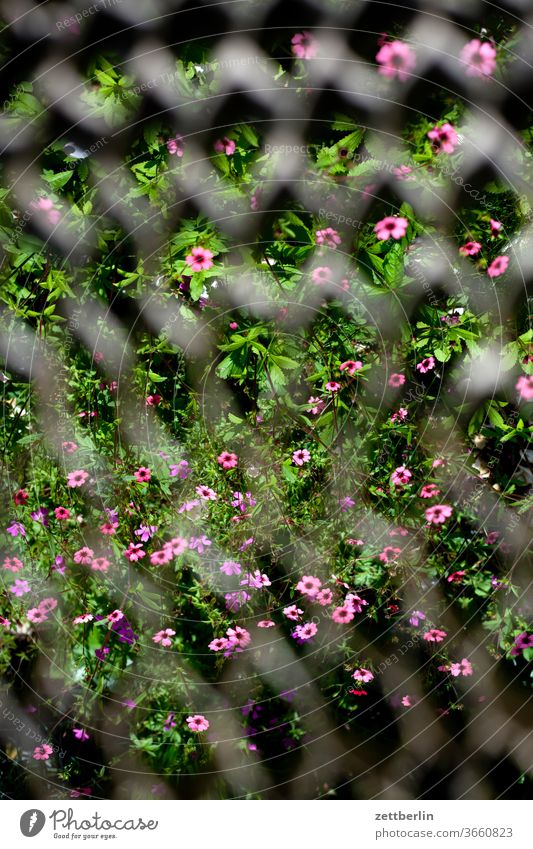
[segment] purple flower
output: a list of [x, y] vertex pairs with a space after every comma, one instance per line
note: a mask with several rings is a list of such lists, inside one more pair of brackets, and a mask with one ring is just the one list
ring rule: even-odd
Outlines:
[[107, 654], [109, 654], [110, 650], [108, 647], [102, 647], [100, 648], [95, 650], [95, 655], [99, 661], [104, 661]]
[[176, 727], [176, 723], [174, 722], [175, 714], [174, 712], [170, 712], [167, 717], [164, 724], [163, 729], [165, 731], [169, 731], [173, 728]]
[[202, 554], [207, 546], [211, 546], [211, 542], [204, 534], [200, 537], [191, 537], [189, 541], [189, 548], [193, 550], [197, 550], [199, 554]]
[[426, 619], [425, 615], [422, 611], [414, 610], [409, 619], [409, 623], [414, 627], [418, 626], [420, 622]]
[[237, 575], [241, 573], [241, 566], [239, 563], [232, 561], [225, 561], [220, 568], [220, 571], [229, 576], [233, 575]]
[[158, 526], [150, 526], [142, 525], [134, 531], [134, 535], [140, 536], [142, 542], [146, 542], [154, 536], [158, 529]]
[[244, 543], [240, 546], [239, 551], [243, 551], [251, 545], [252, 545], [254, 541], [254, 540], [253, 536], [244, 541]]
[[125, 700], [121, 702], [122, 706], [132, 709], [136, 708], [137, 706], [136, 702], [130, 699], [125, 699]]
[[54, 564], [53, 563], [51, 569], [61, 575], [64, 575], [65, 571], [64, 558], [58, 554], [55, 559]]
[[47, 508], [39, 507], [37, 511], [32, 512], [30, 515], [32, 519], [36, 521], [41, 523], [44, 527], [48, 527], [49, 523], [47, 518], [49, 512]]
[[512, 657], [513, 656], [519, 656], [524, 650], [529, 648], [533, 648], [533, 634], [528, 634], [527, 632], [523, 632], [515, 638], [515, 641], [510, 653]]
[[187, 461], [182, 459], [179, 463], [175, 464], [170, 464], [169, 467], [170, 476], [173, 477], [178, 476], [181, 480], [185, 480], [190, 474], [191, 470]]
[[20, 534], [22, 536], [26, 536], [26, 532], [24, 526], [19, 522], [14, 522], [11, 526], [6, 529], [8, 533], [14, 537], [16, 537]]
[[118, 510], [115, 508], [116, 509], [105, 508], [105, 512], [107, 515], [109, 523], [113, 523], [118, 522], [119, 516]]
[[80, 728], [74, 728], [73, 731], [74, 736], [79, 740], [83, 742], [89, 739], [89, 735], [82, 729]]
[[246, 591], [242, 590], [225, 594], [226, 608], [232, 612], [238, 611], [242, 605], [246, 603], [251, 597]]
[[355, 506], [355, 502], [348, 496], [345, 497], [340, 499], [339, 503], [340, 505], [341, 512], [345, 512], [350, 508]]

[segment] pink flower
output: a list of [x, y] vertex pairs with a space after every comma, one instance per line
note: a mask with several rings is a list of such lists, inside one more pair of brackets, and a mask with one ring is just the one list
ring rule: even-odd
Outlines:
[[469, 676], [473, 674], [473, 668], [469, 660], [464, 658], [459, 662], [455, 662], [450, 664], [449, 670], [452, 676], [457, 677], [460, 675]]
[[412, 477], [412, 473], [405, 466], [401, 466], [396, 468], [391, 477], [392, 483], [395, 485], [406, 485]]
[[423, 634], [424, 639], [429, 642], [442, 642], [447, 635], [445, 631], [438, 629], [433, 628]]
[[70, 511], [66, 508], [59, 506], [54, 509], [55, 517], [60, 521], [64, 520], [68, 520], [70, 516]]
[[145, 557], [146, 553], [143, 549], [143, 544], [139, 543], [137, 544], [130, 542], [128, 546], [128, 549], [123, 552], [124, 556], [131, 562], [135, 562]]
[[292, 620], [297, 621], [304, 612], [302, 609], [298, 608], [296, 604], [293, 604], [283, 609], [283, 613], [287, 618]]
[[518, 380], [515, 387], [519, 394], [520, 398], [526, 401], [530, 401], [533, 400], [533, 375], [521, 375]]
[[405, 383], [406, 379], [404, 374], [399, 373], [395, 373], [390, 375], [388, 382], [389, 386], [394, 387], [392, 388], [397, 388], [401, 386]]
[[146, 401], [145, 402], [146, 406], [157, 406], [161, 403], [162, 397], [161, 395], [157, 394], [151, 394], [146, 397]]
[[172, 560], [172, 553], [169, 549], [163, 548], [155, 551], [150, 554], [150, 563], [157, 566], [166, 564]]
[[262, 628], [266, 628], [275, 627], [275, 622], [271, 620], [261, 620], [257, 623], [257, 627]]
[[374, 232], [376, 233], [378, 240], [386, 240], [391, 237], [396, 240], [398, 240], [405, 236], [409, 223], [407, 219], [403, 217], [387, 216], [379, 221], [374, 227]]
[[33, 608], [27, 611], [27, 617], [29, 621], [35, 624], [39, 624], [47, 620], [46, 612], [38, 608]]
[[225, 136], [224, 138], [218, 139], [214, 142], [214, 150], [218, 153], [224, 153], [229, 156], [235, 152], [236, 146], [235, 141]]
[[390, 420], [393, 424], [397, 421], [404, 421], [408, 416], [408, 412], [406, 408], [400, 407], [398, 411], [397, 411], [391, 416]]
[[216, 500], [217, 496], [213, 489], [209, 487], [204, 485], [199, 485], [201, 486], [196, 487], [196, 492], [202, 499], [207, 501], [210, 500]]
[[85, 545], [84, 547], [75, 552], [73, 558], [76, 563], [81, 564], [90, 564], [92, 559], [94, 555], [94, 551]]
[[432, 498], [437, 496], [440, 494], [440, 490], [436, 486], [435, 484], [427, 484], [422, 487], [420, 493], [420, 497], [425, 498]]
[[412, 180], [411, 174], [413, 169], [411, 167], [404, 165], [400, 165], [402, 166], [392, 168], [392, 172], [397, 180], [403, 181]]
[[325, 606], [331, 603], [333, 599], [333, 595], [332, 590], [328, 588], [324, 588], [318, 592], [314, 600], [319, 603], [321, 606]]
[[225, 469], [230, 469], [235, 468], [238, 464], [238, 456], [234, 453], [230, 453], [225, 451], [220, 454], [217, 459], [218, 464], [222, 466]]
[[501, 222], [498, 221], [491, 218], [490, 220], [491, 236], [492, 237], [496, 237], [503, 226]]
[[91, 565], [91, 570], [96, 571], [101, 571], [105, 572], [109, 569], [110, 561], [105, 557], [97, 557], [92, 560]]
[[168, 551], [169, 551], [172, 557], [176, 557], [181, 555], [189, 546], [187, 540], [181, 537], [175, 537], [164, 543], [163, 548]]
[[174, 630], [167, 628], [156, 633], [152, 638], [153, 642], [158, 643], [165, 647], [171, 646], [172, 642], [171, 637], [175, 635], [176, 632]]
[[235, 628], [231, 628], [227, 629], [226, 633], [229, 643], [242, 649], [249, 645], [251, 641], [251, 635], [246, 629], [236, 625]]
[[110, 623], [114, 624], [119, 621], [124, 617], [124, 614], [118, 609], [116, 609], [109, 614], [108, 613], [107, 619]]
[[230, 561], [224, 561], [221, 567], [220, 566], [220, 571], [229, 576], [233, 575], [237, 575], [241, 573], [241, 566], [238, 562]]
[[452, 514], [452, 507], [448, 505], [435, 505], [428, 508], [425, 512], [425, 517], [428, 522], [435, 524], [443, 524]]
[[192, 249], [190, 254], [186, 256], [186, 263], [191, 267], [194, 272], [207, 270], [213, 266], [212, 258], [215, 255], [207, 249], [200, 246], [192, 248]]
[[50, 198], [42, 197], [35, 201], [30, 202], [30, 206], [41, 213], [45, 213], [45, 216], [51, 224], [57, 224], [60, 219], [60, 214], [59, 210], [55, 209], [52, 201]]
[[422, 373], [426, 373], [431, 370], [435, 368], [435, 360], [433, 356], [425, 357], [421, 362], [416, 365], [416, 369]]
[[216, 652], [224, 650], [228, 647], [228, 640], [225, 638], [215, 638], [209, 643], [208, 648], [212, 651]]
[[331, 615], [332, 620], [336, 623], [340, 624], [344, 624], [348, 623], [353, 620], [355, 615], [353, 607], [346, 605], [342, 605], [334, 609]]
[[301, 466], [305, 463], [309, 462], [311, 458], [310, 452], [306, 449], [299, 449], [292, 453], [294, 454], [292, 456], [293, 461], [297, 466]]
[[480, 252], [482, 246], [481, 243], [474, 241], [469, 241], [459, 248], [459, 253], [464, 256], [473, 256]]
[[332, 277], [332, 272], [331, 268], [327, 267], [317, 267], [312, 271], [311, 278], [315, 284], [320, 285], [326, 283], [330, 281]]
[[489, 42], [482, 42], [478, 39], [473, 39], [466, 44], [462, 49], [460, 58], [463, 63], [467, 65], [466, 71], [466, 75], [472, 77], [490, 77], [496, 68], [496, 58], [497, 52], [493, 45]]
[[351, 609], [356, 613], [362, 612], [363, 607], [368, 605], [367, 601], [361, 598], [355, 593], [350, 592], [346, 595], [344, 604]]
[[5, 557], [2, 567], [15, 573], [21, 570], [24, 564], [18, 558], [14, 557], [13, 558]]
[[446, 122], [441, 127], [435, 126], [428, 132], [428, 136], [432, 142], [437, 152], [442, 151], [449, 154], [453, 153], [458, 141], [458, 137], [454, 128], [450, 123]]
[[209, 721], [202, 715], [194, 715], [186, 718], [186, 722], [190, 730], [195, 732], [199, 732], [206, 731], [209, 727]]
[[401, 549], [396, 547], [390, 546], [386, 546], [380, 554], [379, 558], [381, 562], [388, 563], [396, 559], [400, 553], [401, 555]]
[[363, 367], [363, 363], [360, 361], [349, 360], [344, 362], [340, 365], [340, 371], [346, 370], [352, 376], [355, 372]]
[[453, 572], [447, 577], [447, 581], [451, 583], [460, 583], [463, 579], [466, 573], [466, 570], [458, 570]]
[[104, 522], [99, 528], [102, 534], [107, 535], [114, 535], [116, 532], [116, 528], [118, 528], [118, 522]]
[[78, 447], [75, 442], [70, 441], [66, 441], [62, 443], [62, 446], [65, 452], [70, 454], [75, 452], [78, 448]]
[[509, 257], [504, 255], [500, 255], [493, 260], [487, 269], [487, 273], [491, 278], [500, 276], [506, 271], [509, 264]]
[[305, 643], [305, 640], [309, 640], [314, 637], [318, 629], [317, 625], [313, 622], [307, 622], [302, 625], [297, 625], [294, 631], [292, 636]]
[[330, 227], [316, 231], [315, 236], [318, 245], [326, 244], [329, 248], [335, 249], [337, 245], [341, 244], [341, 239], [337, 231]]
[[176, 136], [167, 140], [166, 145], [168, 151], [171, 155], [175, 155], [182, 158], [184, 152], [183, 137], [180, 135], [176, 135]]
[[94, 619], [93, 615], [89, 613], [85, 613], [80, 615], [73, 620], [73, 624], [84, 624], [93, 620]]
[[338, 391], [341, 389], [341, 385], [338, 382], [334, 381], [330, 381], [325, 384], [325, 389], [333, 393]]
[[67, 486], [72, 487], [78, 487], [84, 484], [89, 477], [89, 475], [86, 471], [82, 470], [77, 470], [72, 472], [68, 473], [67, 478]]
[[318, 42], [311, 33], [307, 31], [303, 31], [294, 35], [291, 40], [291, 49], [294, 56], [300, 59], [311, 59], [315, 57], [318, 51]]
[[151, 470], [146, 467], [141, 467], [134, 472], [134, 476], [137, 482], [141, 483], [150, 481], [151, 475]]
[[416, 56], [409, 46], [399, 40], [394, 40], [391, 42], [387, 42], [382, 45], [376, 56], [376, 61], [380, 66], [377, 72], [388, 78], [393, 78], [397, 77], [403, 83], [416, 66]]
[[53, 753], [53, 748], [47, 744], [43, 744], [43, 745], [35, 747], [32, 758], [36, 760], [48, 760], [50, 755]]
[[299, 592], [312, 598], [316, 596], [321, 587], [321, 581], [317, 577], [311, 576], [303, 576], [301, 580], [297, 584], [296, 588]]
[[325, 403], [321, 398], [310, 397], [307, 402], [310, 406], [309, 410], [313, 415], [317, 415], [320, 411], [321, 412], [325, 405]]
[[373, 673], [365, 668], [358, 668], [353, 672], [352, 677], [355, 680], [361, 683], [368, 683], [374, 679]]
[[29, 495], [27, 491], [23, 489], [19, 489], [18, 491], [14, 493], [13, 498], [14, 503], [19, 506], [25, 504], [29, 497]]

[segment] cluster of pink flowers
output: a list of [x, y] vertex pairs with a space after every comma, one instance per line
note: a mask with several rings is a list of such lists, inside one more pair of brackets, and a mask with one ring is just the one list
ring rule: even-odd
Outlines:
[[57, 607], [57, 600], [54, 598], [46, 598], [41, 601], [37, 607], [28, 610], [27, 615], [28, 620], [34, 624], [38, 624], [47, 621], [49, 613]]
[[341, 238], [336, 230], [330, 227], [321, 230], [317, 230], [315, 234], [316, 242], [319, 245], [325, 245], [330, 248], [334, 249], [341, 244]]

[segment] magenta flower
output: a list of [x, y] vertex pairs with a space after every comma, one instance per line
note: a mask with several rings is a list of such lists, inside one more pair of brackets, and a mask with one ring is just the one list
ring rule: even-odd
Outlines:
[[396, 77], [403, 83], [416, 66], [416, 56], [413, 50], [407, 45], [399, 40], [393, 40], [382, 45], [376, 56], [376, 61], [380, 66], [377, 72], [388, 78], [392, 79]]
[[401, 553], [401, 549], [393, 546], [385, 546], [381, 553], [379, 554], [379, 558], [381, 562], [388, 563], [396, 560]]
[[321, 398], [310, 397], [307, 402], [310, 406], [309, 410], [313, 415], [317, 415], [320, 411], [321, 412], [325, 405], [325, 403]]
[[409, 619], [409, 623], [416, 628], [420, 623], [420, 622], [425, 620], [426, 618], [425, 614], [422, 611], [414, 610]]
[[355, 615], [355, 612], [352, 606], [345, 605], [341, 605], [333, 610], [331, 617], [334, 622], [338, 624], [346, 624], [353, 620]]
[[291, 40], [291, 49], [294, 56], [300, 59], [312, 59], [317, 55], [318, 49], [318, 42], [312, 34], [308, 30], [294, 35]]
[[497, 52], [494, 46], [489, 42], [482, 42], [478, 39], [473, 39], [466, 44], [462, 49], [460, 58], [462, 63], [466, 65], [466, 75], [472, 77], [490, 77], [494, 72], [496, 68], [496, 58]]
[[139, 467], [134, 473], [135, 480], [140, 483], [149, 481], [151, 477], [151, 470], [146, 467]]
[[296, 604], [293, 604], [283, 609], [283, 613], [287, 618], [292, 620], [297, 621], [304, 612], [302, 609], [298, 608]]
[[448, 154], [453, 153], [458, 142], [458, 137], [454, 128], [450, 123], [446, 122], [441, 127], [435, 126], [428, 132], [428, 136], [433, 143], [436, 152], [444, 152]]
[[246, 629], [240, 626], [234, 626], [236, 627], [227, 629], [226, 633], [229, 643], [242, 649], [247, 647], [251, 642], [251, 635]]
[[75, 552], [73, 557], [74, 561], [79, 564], [90, 564], [92, 559], [94, 555], [94, 551], [88, 547], [85, 546]]
[[5, 557], [2, 567], [15, 573], [19, 571], [23, 568], [23, 562], [19, 559], [15, 557], [11, 558], [9, 557]]
[[473, 668], [469, 660], [464, 658], [459, 662], [454, 662], [450, 664], [449, 670], [452, 676], [457, 677], [461, 675], [464, 676], [469, 676], [473, 674]]
[[105, 557], [98, 557], [94, 558], [90, 564], [92, 571], [100, 571], [105, 572], [109, 569], [110, 561]]
[[211, 542], [204, 534], [200, 537], [191, 537], [189, 541], [189, 548], [192, 550], [197, 550], [199, 554], [203, 554], [206, 547], [211, 546]]
[[146, 552], [144, 551], [142, 543], [134, 544], [136, 543], [130, 542], [127, 549], [123, 552], [124, 556], [131, 562], [135, 562], [142, 558], [146, 556]]
[[73, 728], [73, 733], [75, 737], [79, 740], [83, 742], [89, 739], [89, 735], [84, 729], [78, 728]]
[[186, 263], [196, 272], [207, 270], [213, 266], [212, 258], [215, 255], [207, 249], [200, 246], [192, 248], [192, 249], [190, 254], [186, 256]]
[[527, 632], [523, 632], [516, 637], [512, 648], [510, 652], [511, 656], [518, 656], [522, 654], [525, 649], [533, 648], [533, 634], [528, 634]]
[[443, 524], [452, 514], [452, 507], [448, 505], [435, 505], [428, 508], [425, 512], [425, 517], [428, 522], [435, 524]]
[[436, 486], [435, 484], [427, 484], [422, 487], [420, 493], [420, 497], [425, 498], [432, 498], [437, 496], [440, 494], [440, 490]]
[[376, 233], [378, 240], [386, 240], [392, 237], [393, 239], [398, 240], [405, 236], [409, 223], [405, 217], [397, 216], [387, 216], [376, 223], [374, 227], [374, 232]]
[[533, 375], [521, 375], [518, 380], [515, 387], [520, 397], [521, 398], [526, 401], [530, 401], [533, 400]]
[[196, 487], [196, 492], [202, 500], [216, 500], [217, 496], [213, 489], [204, 485]]
[[490, 218], [491, 237], [496, 237], [503, 226], [502, 223], [494, 219]]
[[72, 487], [78, 487], [83, 485], [89, 477], [89, 475], [86, 471], [82, 470], [76, 470], [67, 474], [67, 486]]
[[388, 382], [389, 386], [394, 388], [398, 388], [404, 384], [406, 380], [405, 375], [398, 373], [394, 373], [390, 375]]
[[181, 555], [189, 546], [188, 542], [185, 538], [179, 537], [175, 537], [164, 543], [163, 548], [169, 551], [172, 557], [176, 557]]
[[169, 467], [170, 476], [173, 477], [177, 476], [183, 480], [187, 478], [191, 472], [189, 464], [186, 460], [182, 460], [175, 464], [170, 464]]
[[341, 388], [341, 384], [335, 381], [330, 381], [325, 384], [325, 390], [329, 391], [333, 393], [339, 391]]
[[487, 269], [487, 273], [491, 278], [500, 276], [506, 271], [509, 264], [509, 257], [504, 255], [500, 255], [493, 260], [490, 264]]
[[190, 730], [195, 732], [199, 732], [206, 731], [209, 727], [209, 721], [202, 715], [193, 715], [186, 718], [186, 722]]
[[56, 519], [60, 521], [67, 520], [70, 518], [70, 511], [66, 508], [60, 506], [55, 508], [54, 507], [54, 512]]

